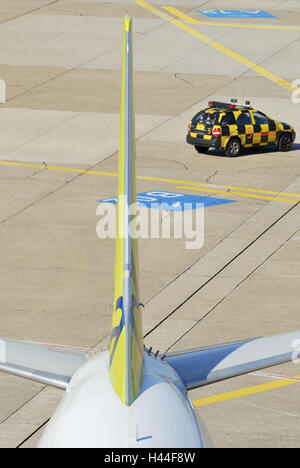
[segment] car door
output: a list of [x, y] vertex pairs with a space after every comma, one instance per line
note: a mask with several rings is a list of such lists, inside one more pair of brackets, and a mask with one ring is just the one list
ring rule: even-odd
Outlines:
[[242, 111], [238, 118], [237, 117], [238, 132], [241, 137], [241, 140], [244, 147], [250, 147], [253, 145], [254, 125], [249, 111]]
[[276, 123], [274, 120], [267, 116], [268, 118], [269, 133], [268, 140], [269, 143], [275, 143], [277, 138], [277, 128]]
[[269, 144], [270, 143], [269, 139], [269, 135], [270, 131], [269, 126], [270, 119], [264, 114], [260, 112], [254, 110], [252, 114], [255, 122], [254, 129], [254, 136], [253, 143], [254, 145], [265, 146]]

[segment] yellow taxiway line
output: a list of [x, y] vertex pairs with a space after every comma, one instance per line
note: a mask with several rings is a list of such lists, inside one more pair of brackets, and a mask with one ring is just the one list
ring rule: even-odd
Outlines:
[[295, 204], [300, 202], [300, 200], [293, 199], [289, 199], [278, 197], [272, 197], [260, 195], [253, 194], [253, 193], [249, 194], [237, 192], [219, 190], [217, 189], [212, 189], [196, 187], [184, 186], [178, 186], [175, 188], [179, 189], [184, 190], [205, 192], [219, 194], [227, 195], [236, 197], [236, 196], [256, 199], [269, 201], [273, 201], [287, 203], [293, 203]]
[[75, 173], [81, 174], [98, 175], [114, 177], [116, 177], [119, 175], [116, 173], [97, 171], [93, 171], [89, 170], [72, 168], [52, 166], [35, 164], [6, 161], [0, 161], [0, 165], [6, 166], [19, 167], [38, 169], [50, 171], [55, 171]]
[[[216, 193], [251, 198], [256, 198], [269, 201], [296, 203], [300, 200], [300, 193], [276, 192], [278, 191], [233, 186], [229, 185], [221, 185], [216, 187], [212, 184], [182, 180], [163, 178], [159, 177], [145, 176], [139, 175], [137, 179], [142, 180], [167, 183], [173, 184], [182, 189], [200, 191], [211, 193]], [[39, 169], [47, 171], [53, 171], [74, 173], [79, 174], [104, 176], [107, 177], [117, 177], [119, 174], [112, 172], [98, 171], [65, 167], [44, 165], [7, 161], [0, 161], [0, 165], [4, 166], [20, 168], [26, 168]], [[294, 200], [284, 197], [293, 197], [296, 199]], [[242, 192], [250, 192], [248, 193], [240, 193]], [[272, 197], [267, 195], [274, 195]]]
[[164, 19], [166, 21], [176, 26], [180, 29], [201, 40], [217, 50], [228, 56], [232, 59], [240, 63], [246, 67], [254, 71], [280, 86], [292, 92], [296, 91], [299, 89], [287, 81], [270, 72], [259, 65], [246, 58], [217, 42], [200, 32], [196, 30], [190, 26], [175, 18], [161, 11], [154, 7], [144, 0], [135, 0], [136, 3], [145, 9]]
[[298, 375], [288, 380], [281, 380], [281, 379], [267, 383], [253, 386], [233, 391], [207, 397], [199, 399], [193, 401], [194, 406], [198, 407], [203, 406], [210, 405], [210, 404], [232, 400], [272, 390], [285, 387], [299, 383], [299, 381], [293, 379], [299, 379], [300, 375]]
[[244, 24], [230, 23], [215, 23], [206, 21], [201, 21], [197, 20], [190, 16], [182, 12], [176, 8], [171, 6], [163, 6], [164, 9], [186, 22], [190, 24], [196, 24], [212, 26], [219, 26], [235, 28], [255, 29], [274, 30], [300, 31], [300, 27], [277, 26], [255, 25]]

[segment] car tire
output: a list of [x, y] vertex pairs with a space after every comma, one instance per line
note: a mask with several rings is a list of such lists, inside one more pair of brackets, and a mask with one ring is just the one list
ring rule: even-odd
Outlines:
[[208, 153], [206, 152], [210, 149], [207, 147], [195, 146], [196, 151], [199, 153]]
[[226, 156], [233, 157], [237, 157], [240, 155], [242, 147], [241, 144], [240, 140], [237, 138], [232, 138], [234, 139], [230, 140], [226, 148], [225, 152]]
[[290, 134], [289, 133], [285, 133], [281, 135], [278, 142], [278, 150], [282, 152], [286, 152], [290, 150], [292, 145], [292, 138]]

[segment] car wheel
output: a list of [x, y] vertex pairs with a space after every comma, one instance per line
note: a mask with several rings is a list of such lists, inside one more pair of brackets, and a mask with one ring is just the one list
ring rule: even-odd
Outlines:
[[242, 148], [240, 140], [236, 138], [235, 138], [231, 140], [230, 141], [228, 144], [225, 152], [226, 156], [233, 157], [237, 157], [240, 155], [241, 149]]
[[288, 133], [284, 133], [280, 138], [278, 142], [278, 150], [282, 152], [285, 152], [290, 150], [292, 145], [292, 139], [290, 134]]
[[207, 152], [209, 148], [207, 147], [195, 146], [196, 151], [199, 153], [205, 153]]

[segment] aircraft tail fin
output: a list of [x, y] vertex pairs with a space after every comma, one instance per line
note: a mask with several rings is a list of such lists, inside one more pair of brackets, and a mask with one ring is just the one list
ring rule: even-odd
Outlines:
[[133, 95], [132, 31], [132, 19], [128, 14], [124, 19], [123, 54], [121, 108], [119, 167], [117, 217], [117, 231], [114, 282], [114, 300], [110, 352], [110, 377], [113, 387], [124, 404], [131, 405], [138, 395], [143, 382], [144, 364], [144, 352], [141, 317], [139, 306], [138, 275], [138, 261], [137, 240], [131, 237], [130, 227], [132, 218], [131, 209], [132, 204], [136, 203], [135, 145], [135, 121]]

